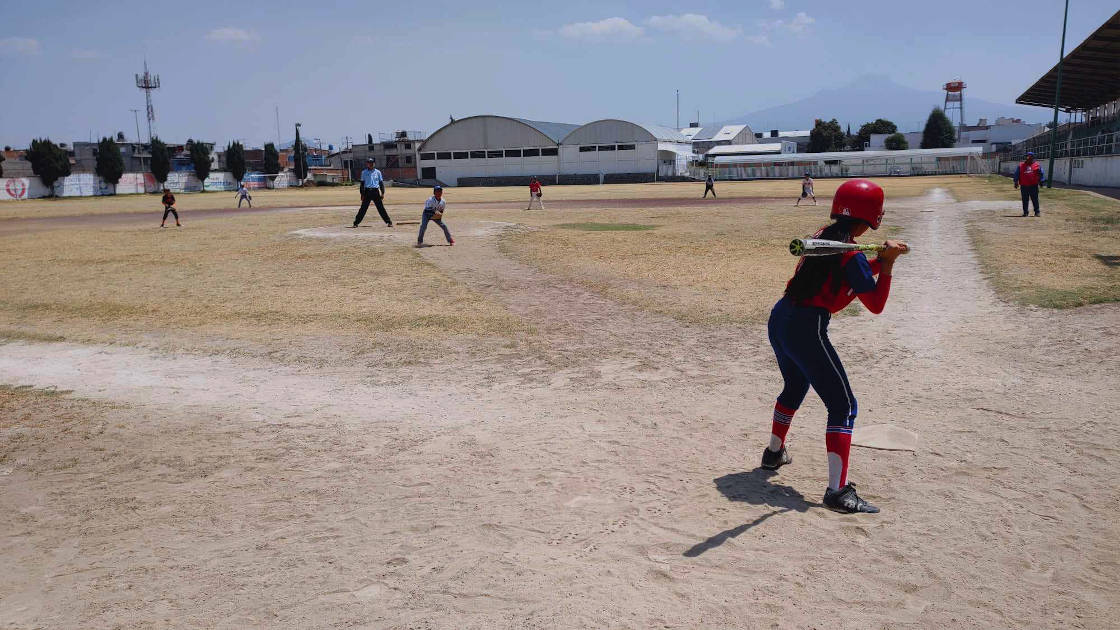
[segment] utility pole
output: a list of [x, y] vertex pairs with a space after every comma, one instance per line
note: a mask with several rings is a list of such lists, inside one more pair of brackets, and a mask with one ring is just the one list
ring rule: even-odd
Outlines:
[[1058, 123], [1061, 85], [1064, 55], [1064, 46], [1068, 16], [1068, 10], [1069, 0], [1065, 0], [1065, 11], [1063, 19], [1063, 25], [1059, 60], [1055, 91], [1053, 125], [1051, 133], [1051, 137], [1049, 153], [1047, 188], [1052, 188], [1054, 176], [1054, 166], [1056, 143], [1056, 138]]
[[134, 114], [134, 121], [136, 126], [137, 140], [138, 144], [142, 142], [142, 138], [140, 135], [140, 130], [138, 122], [138, 115], [139, 109], [132, 108], [130, 109]]
[[282, 143], [278, 110], [278, 105], [276, 105], [275, 108], [276, 123], [277, 137], [277, 147], [279, 148]]
[[676, 91], [676, 127], [679, 131], [680, 128], [679, 111], [680, 102], [679, 104], [679, 88]]

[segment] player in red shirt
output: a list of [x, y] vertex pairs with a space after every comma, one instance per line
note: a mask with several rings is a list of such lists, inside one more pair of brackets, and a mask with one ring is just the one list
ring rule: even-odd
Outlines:
[[[785, 385], [775, 404], [770, 444], [763, 452], [761, 467], [772, 470], [793, 461], [784, 444], [793, 417], [812, 385], [827, 407], [826, 447], [828, 455], [829, 480], [823, 501], [826, 506], [837, 511], [874, 513], [880, 510], [858, 496], [853, 484], [847, 482], [848, 464], [852, 430], [857, 413], [857, 403], [839, 357], [828, 339], [827, 329], [831, 314], [842, 310], [857, 297], [874, 314], [882, 313], [889, 294], [893, 264], [898, 256], [909, 249], [904, 243], [889, 239], [875, 261], [869, 262], [861, 251], [829, 256], [802, 258], [782, 297], [773, 308], [768, 323], [768, 333]], [[867, 180], [857, 179], [842, 183], [834, 196], [830, 216], [835, 222], [821, 229], [813, 238], [852, 242], [869, 228], [877, 229], [882, 222], [884, 194], [879, 186]]]
[[536, 200], [541, 210], [544, 210], [543, 203], [541, 199], [542, 195], [542, 188], [540, 183], [536, 177], [532, 177], [529, 184], [530, 192], [530, 197], [529, 204], [526, 210], [530, 210], [534, 200]]
[[1021, 192], [1022, 207], [1023, 211], [1022, 216], [1025, 217], [1029, 216], [1028, 209], [1028, 201], [1033, 202], [1034, 216], [1040, 216], [1039, 190], [1041, 182], [1045, 181], [1045, 174], [1040, 164], [1035, 161], [1033, 152], [1028, 152], [1024, 161], [1019, 164], [1013, 178], [1015, 188], [1019, 188]]
[[181, 227], [178, 214], [174, 206], [176, 201], [174, 196], [168, 188], [164, 188], [163, 191], [162, 202], [165, 207], [160, 227], [164, 229], [168, 215], [173, 214], [176, 222], [176, 227]]

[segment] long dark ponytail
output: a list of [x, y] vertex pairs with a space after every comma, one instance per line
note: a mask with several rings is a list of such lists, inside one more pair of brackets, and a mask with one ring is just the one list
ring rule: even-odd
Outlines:
[[[842, 282], [841, 263], [841, 254], [803, 258], [794, 276], [786, 287], [785, 295], [796, 301], [806, 300], [818, 294], [825, 282], [831, 278], [832, 290], [838, 291]], [[816, 238], [846, 242], [851, 238], [851, 230], [858, 221], [845, 217], [838, 217], [836, 221], [823, 229]]]

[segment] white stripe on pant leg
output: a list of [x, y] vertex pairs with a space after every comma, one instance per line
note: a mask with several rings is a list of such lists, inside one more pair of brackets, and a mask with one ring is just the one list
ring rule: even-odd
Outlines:
[[818, 315], [818, 339], [825, 354], [838, 377], [844, 390], [846, 399], [848, 406], [848, 412], [846, 417], [850, 418], [852, 410], [852, 403], [847, 382], [833, 360], [823, 340], [822, 332], [823, 318], [823, 314]]

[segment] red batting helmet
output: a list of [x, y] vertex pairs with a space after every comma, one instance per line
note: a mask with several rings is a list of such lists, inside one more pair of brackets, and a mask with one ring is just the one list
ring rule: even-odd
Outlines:
[[833, 198], [830, 218], [847, 217], [864, 221], [873, 229], [879, 229], [883, 216], [884, 192], [880, 186], [866, 179], [855, 179], [844, 182], [837, 190]]

